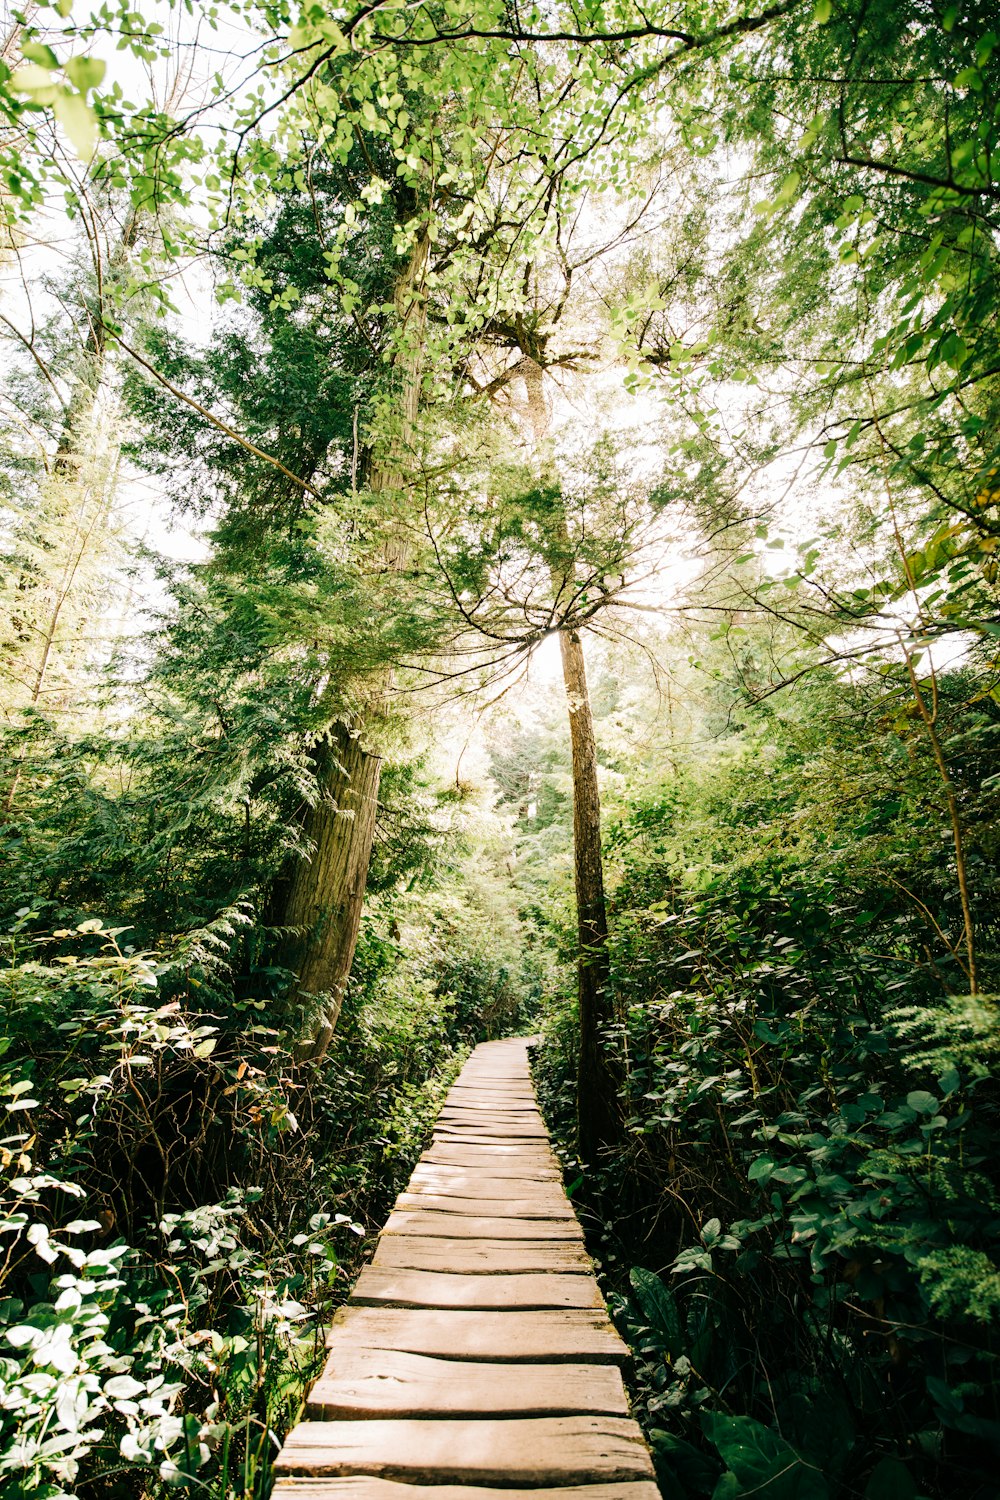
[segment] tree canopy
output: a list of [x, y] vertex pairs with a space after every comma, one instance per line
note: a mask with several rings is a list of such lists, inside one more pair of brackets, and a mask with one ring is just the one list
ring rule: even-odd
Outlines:
[[0, 44], [0, 943], [2, 1158], [0, 1479], [16, 1500], [98, 1500], [195, 1488], [220, 1500], [268, 1500], [275, 1453], [317, 1369], [323, 1327], [344, 1297], [471, 1044], [531, 1032], [539, 1092], [615, 1318], [635, 1355], [629, 1386], [667, 1495], [693, 1500], [987, 1499], [1000, 1435], [993, 1329], [1000, 1299], [997, 1103], [1000, 432], [1000, 20], [982, 0], [551, 0], [378, 0], [373, 4], [57, 0], [7, 6]]

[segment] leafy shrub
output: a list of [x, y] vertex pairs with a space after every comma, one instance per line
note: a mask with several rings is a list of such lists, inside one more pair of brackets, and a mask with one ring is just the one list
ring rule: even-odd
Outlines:
[[[622, 1019], [608, 1039], [623, 1072], [624, 1144], [583, 1187], [615, 1313], [637, 1356], [637, 1407], [650, 1435], [667, 1494], [818, 1500], [842, 1495], [985, 1495], [981, 1477], [1000, 1446], [995, 1329], [1000, 1271], [1000, 1192], [995, 1163], [998, 1102], [991, 1000], [934, 999], [924, 970], [903, 964], [896, 910], [865, 920], [865, 908], [794, 881], [754, 891], [746, 872], [697, 898], [680, 892], [620, 920], [615, 977]], [[573, 1019], [566, 1015], [539, 1065], [550, 1112], [570, 1139]]]
[[297, 1069], [280, 1033], [265, 1024], [258, 1000], [242, 998], [233, 980], [241, 941], [256, 919], [244, 905], [155, 952], [133, 953], [95, 918], [48, 935], [31, 934], [36, 913], [23, 910], [7, 943], [0, 988], [7, 1023], [0, 1054], [0, 1100], [9, 1121], [2, 1144], [3, 1194], [0, 1203], [0, 1487], [15, 1500], [49, 1500], [76, 1494], [146, 1494], [164, 1484], [196, 1485], [222, 1496], [263, 1497], [269, 1488], [273, 1456], [323, 1358], [323, 1328], [350, 1284], [367, 1227], [377, 1228], [420, 1149], [462, 1054], [452, 1043], [437, 1000], [405, 1013], [373, 993], [358, 998], [322, 1071]]

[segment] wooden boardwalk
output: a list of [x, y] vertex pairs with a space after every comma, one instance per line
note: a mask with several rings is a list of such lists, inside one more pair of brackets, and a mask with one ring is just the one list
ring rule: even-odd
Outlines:
[[291, 1431], [278, 1458], [274, 1500], [498, 1500], [529, 1493], [538, 1500], [658, 1500], [650, 1456], [637, 1424], [630, 1417], [619, 1367], [628, 1353], [607, 1315], [533, 1092], [524, 1040], [486, 1043], [476, 1048], [445, 1101], [430, 1145], [387, 1221], [376, 1251], [328, 1337], [329, 1359], [307, 1402], [306, 1419]]

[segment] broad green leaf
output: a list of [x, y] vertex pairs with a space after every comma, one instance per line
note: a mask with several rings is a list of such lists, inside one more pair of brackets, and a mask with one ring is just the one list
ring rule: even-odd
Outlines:
[[15, 93], [27, 94], [40, 104], [52, 104], [59, 93], [58, 84], [54, 82], [49, 71], [38, 64], [32, 63], [15, 70], [10, 79], [9, 86]]
[[58, 59], [52, 49], [47, 45], [36, 40], [26, 40], [22, 43], [21, 50], [23, 57], [31, 63], [36, 64], [49, 71], [58, 69], [59, 65]]
[[917, 1492], [916, 1485], [905, 1465], [896, 1457], [885, 1457], [877, 1464], [869, 1479], [864, 1492], [865, 1500], [913, 1500]]
[[652, 1328], [662, 1336], [665, 1348], [673, 1360], [678, 1358], [683, 1351], [678, 1310], [675, 1296], [656, 1274], [644, 1268], [635, 1267], [630, 1270], [630, 1281], [643, 1314]]
[[53, 102], [54, 113], [77, 154], [83, 161], [89, 161], [93, 155], [98, 141], [98, 130], [96, 117], [82, 95], [60, 92]]
[[106, 73], [107, 65], [102, 59], [85, 56], [70, 58], [65, 67], [65, 72], [75, 87], [82, 93], [100, 85]]
[[739, 1489], [731, 1493], [741, 1496], [754, 1495], [759, 1500], [828, 1500], [829, 1490], [823, 1475], [776, 1432], [750, 1417], [728, 1417], [708, 1412], [702, 1419], [704, 1433], [717, 1448], [723, 1461], [739, 1483]]

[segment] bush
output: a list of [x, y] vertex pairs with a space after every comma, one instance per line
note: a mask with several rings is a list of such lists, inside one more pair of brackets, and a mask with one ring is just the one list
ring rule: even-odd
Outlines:
[[[583, 1187], [616, 1316], [637, 1357], [637, 1408], [652, 1440], [664, 1491], [676, 1495], [820, 1500], [839, 1495], [987, 1495], [982, 1482], [1000, 1445], [995, 1327], [1000, 1287], [1000, 1197], [994, 1144], [999, 1122], [993, 1001], [934, 998], [933, 974], [901, 958], [899, 910], [810, 888], [808, 871], [786, 867], [783, 882], [754, 890], [747, 871], [698, 897], [677, 889], [656, 904], [620, 912], [614, 976], [622, 1019], [606, 1040], [621, 1067], [625, 1144]], [[573, 1027], [567, 1012], [539, 1066], [549, 1108], [570, 1141]]]
[[0, 1100], [10, 1119], [2, 1146], [0, 1313], [5, 1331], [0, 1367], [0, 1477], [13, 1500], [50, 1500], [79, 1493], [147, 1494], [164, 1484], [194, 1484], [221, 1497], [266, 1495], [276, 1447], [300, 1411], [305, 1389], [323, 1361], [323, 1328], [349, 1288], [368, 1228], [377, 1228], [416, 1156], [462, 1055], [441, 1023], [440, 1003], [403, 1012], [380, 998], [392, 975], [357, 1000], [322, 1070], [297, 1070], [282, 1034], [265, 1024], [260, 1001], [242, 998], [232, 977], [241, 943], [256, 919], [242, 906], [157, 952], [133, 953], [95, 918], [45, 936], [29, 935], [36, 914], [23, 910], [7, 943], [0, 984], [7, 1020], [0, 1071]]

